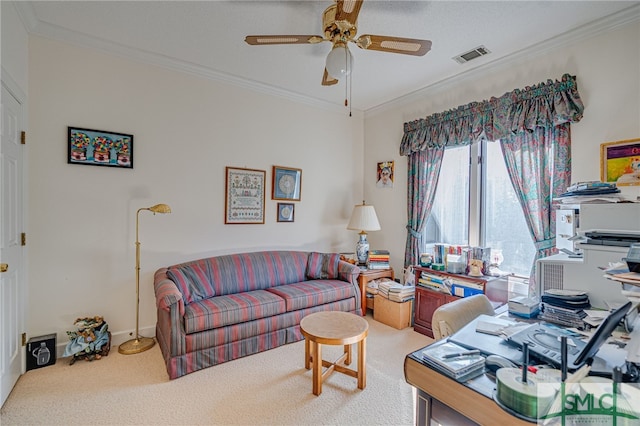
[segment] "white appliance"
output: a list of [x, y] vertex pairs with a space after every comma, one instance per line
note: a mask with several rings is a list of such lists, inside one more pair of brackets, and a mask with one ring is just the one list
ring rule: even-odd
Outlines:
[[[637, 234], [640, 230], [640, 203], [603, 203], [562, 206], [557, 212], [557, 221], [562, 223], [556, 236], [556, 246], [574, 252], [582, 252], [582, 258], [575, 258], [563, 253], [537, 260], [536, 275], [537, 288], [539, 296], [549, 289], [572, 289], [588, 291], [592, 307], [607, 308], [627, 301], [621, 293], [622, 287], [620, 283], [604, 278], [603, 268], [614, 262], [621, 262], [628, 252], [628, 247], [587, 244], [571, 241], [567, 235], [578, 236], [592, 230], [626, 232]], [[568, 240], [558, 243], [558, 236], [562, 232], [561, 240]], [[562, 215], [566, 215], [563, 223]]]
[[567, 207], [563, 206], [556, 211], [556, 248], [561, 251], [565, 250], [576, 253], [576, 249], [573, 237], [576, 236], [579, 225], [579, 221], [580, 213], [579, 206], [575, 206]]
[[539, 294], [543, 294], [546, 289], [574, 289], [588, 292], [591, 306], [601, 308], [608, 309], [628, 300], [621, 293], [622, 288], [621, 283], [604, 278], [604, 272], [600, 267], [607, 267], [610, 262], [619, 262], [628, 252], [628, 247], [600, 246], [590, 246], [579, 244], [583, 254], [583, 258], [571, 258], [566, 254], [562, 253], [537, 260], [536, 279]]

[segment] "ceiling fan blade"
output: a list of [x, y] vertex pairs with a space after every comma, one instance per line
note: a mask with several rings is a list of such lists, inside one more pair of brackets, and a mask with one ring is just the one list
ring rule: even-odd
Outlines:
[[358, 47], [367, 50], [374, 50], [393, 53], [397, 53], [418, 56], [424, 56], [431, 48], [432, 42], [429, 40], [414, 39], [397, 37], [374, 35], [361, 35], [355, 42]]
[[325, 39], [320, 36], [314, 35], [250, 35], [245, 38], [245, 42], [251, 45], [267, 45], [290, 44], [313, 44], [322, 42]]
[[322, 85], [325, 86], [329, 86], [334, 85], [338, 83], [338, 80], [331, 77], [325, 68], [323, 77], [322, 81]]
[[347, 21], [350, 23], [355, 25], [357, 21], [358, 15], [362, 6], [363, 0], [336, 0], [337, 8], [335, 18], [336, 21]]

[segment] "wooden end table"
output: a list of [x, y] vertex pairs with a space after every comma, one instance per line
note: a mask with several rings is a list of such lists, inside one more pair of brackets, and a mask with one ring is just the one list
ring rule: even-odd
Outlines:
[[366, 287], [368, 282], [380, 278], [389, 278], [394, 281], [394, 273], [393, 268], [378, 270], [380, 269], [371, 269], [361, 270], [358, 280], [359, 287], [361, 294], [362, 316], [366, 315]]
[[[314, 313], [303, 318], [300, 323], [300, 329], [305, 338], [305, 367], [308, 371], [312, 365], [313, 389], [313, 395], [321, 395], [323, 381], [335, 371], [357, 378], [358, 388], [363, 390], [366, 386], [366, 339], [368, 332], [368, 324], [366, 320], [356, 314], [338, 311], [327, 311]], [[327, 345], [344, 345], [344, 352], [334, 363], [322, 359], [322, 344]], [[346, 367], [352, 362], [351, 344], [358, 343], [358, 354], [357, 371]], [[323, 367], [327, 368], [323, 373]]]

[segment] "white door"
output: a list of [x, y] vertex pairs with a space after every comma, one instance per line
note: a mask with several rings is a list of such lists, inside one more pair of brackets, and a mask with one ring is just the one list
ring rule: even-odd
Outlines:
[[23, 145], [21, 145], [22, 107], [20, 103], [3, 84], [0, 98], [1, 102], [0, 147], [0, 262], [2, 266], [0, 276], [0, 406], [4, 403], [22, 371], [22, 355], [21, 335], [24, 330], [25, 281], [23, 268], [24, 258], [21, 235], [23, 231]]

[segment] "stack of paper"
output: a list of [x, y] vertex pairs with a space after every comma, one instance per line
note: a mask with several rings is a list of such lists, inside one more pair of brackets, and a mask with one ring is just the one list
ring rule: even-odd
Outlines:
[[465, 381], [484, 373], [485, 357], [478, 353], [478, 351], [470, 351], [463, 347], [451, 342], [433, 345], [426, 347], [421, 353], [423, 361], [428, 365], [458, 381]]
[[378, 284], [378, 294], [382, 295], [390, 300], [397, 302], [403, 302], [414, 298], [415, 292], [415, 287], [410, 285], [404, 286], [400, 284], [393, 281], [386, 281]]
[[502, 335], [509, 335], [508, 329], [519, 326], [518, 322], [513, 321], [503, 318], [493, 316], [483, 316], [476, 322], [476, 332], [499, 336]]

